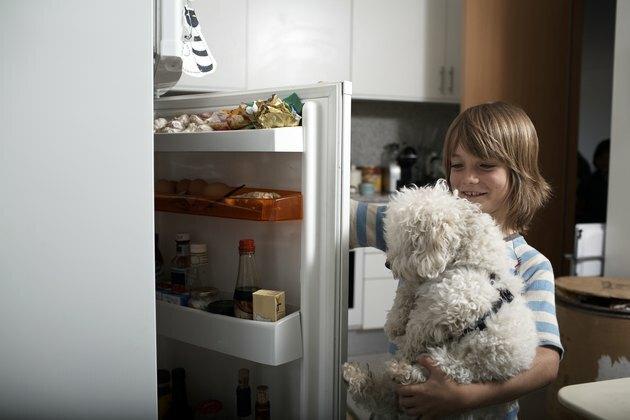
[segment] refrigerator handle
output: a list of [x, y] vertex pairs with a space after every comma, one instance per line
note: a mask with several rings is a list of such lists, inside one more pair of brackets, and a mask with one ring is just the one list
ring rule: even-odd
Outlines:
[[440, 66], [440, 80], [439, 91], [441, 94], [445, 94], [445, 68], [444, 66]]

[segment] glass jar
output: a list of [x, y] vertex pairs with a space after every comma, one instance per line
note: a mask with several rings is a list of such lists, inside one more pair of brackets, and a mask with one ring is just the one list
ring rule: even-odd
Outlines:
[[370, 183], [374, 185], [374, 189], [375, 193], [380, 193], [382, 189], [381, 171], [381, 167], [370, 166], [366, 166], [362, 168], [362, 181]]

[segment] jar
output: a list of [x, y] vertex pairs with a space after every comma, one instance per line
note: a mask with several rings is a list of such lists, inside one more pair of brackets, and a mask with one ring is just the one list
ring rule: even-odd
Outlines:
[[219, 293], [218, 289], [211, 287], [202, 288], [194, 289], [190, 292], [190, 296], [188, 306], [197, 309], [205, 311], [209, 311], [210, 304], [217, 301], [219, 298]]
[[367, 182], [373, 184], [375, 193], [380, 193], [382, 189], [381, 187], [382, 183], [381, 178], [381, 168], [373, 166], [366, 166], [362, 168], [362, 181]]

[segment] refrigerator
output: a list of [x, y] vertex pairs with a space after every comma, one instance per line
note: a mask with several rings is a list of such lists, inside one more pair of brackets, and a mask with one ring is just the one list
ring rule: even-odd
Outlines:
[[[88, 13], [80, 0], [51, 5], [44, 1], [3, 2], [1, 16], [4, 59], [2, 69], [2, 110], [6, 118], [2, 141], [1, 187], [6, 193], [0, 227], [3, 236], [0, 267], [6, 301], [0, 308], [0, 334], [5, 338], [0, 348], [0, 418], [155, 418], [157, 414], [157, 368], [185, 367], [190, 404], [211, 398], [222, 401], [225, 418], [234, 418], [238, 368], [249, 368], [253, 399], [256, 385], [269, 385], [272, 419], [328, 419], [345, 417], [345, 390], [339, 367], [346, 358], [351, 83], [337, 82], [240, 92], [210, 93], [154, 98], [152, 45], [157, 27], [149, 17], [160, 13], [152, 0], [133, 2], [115, 0], [91, 5]], [[207, 243], [213, 286], [231, 294], [236, 282], [239, 238], [254, 238], [261, 288], [285, 290], [288, 314], [276, 324], [223, 317], [155, 300], [154, 232], [160, 234], [160, 249], [167, 263], [174, 253], [174, 234], [188, 231], [194, 241]], [[180, 179], [185, 177], [222, 181], [228, 184], [301, 191], [304, 215], [299, 220], [264, 222], [153, 211], [155, 179]], [[153, 135], [151, 122], [154, 117], [220, 109], [270, 97], [273, 93], [283, 97], [295, 92], [304, 103], [302, 125], [294, 128], [163, 135]], [[30, 30], [24, 31], [24, 17], [28, 17]]]
[[[175, 252], [174, 236], [179, 232], [189, 233], [193, 241], [207, 244], [211, 285], [229, 298], [234, 290], [238, 268], [238, 244], [240, 239], [255, 239], [259, 288], [285, 291], [287, 315], [279, 321], [270, 323], [216, 315], [160, 301], [156, 303], [157, 367], [165, 369], [186, 368], [189, 397], [192, 403], [210, 398], [222, 401], [227, 418], [236, 415], [236, 392], [239, 368], [249, 369], [249, 382], [254, 398], [258, 384], [268, 386], [273, 419], [329, 419], [345, 417], [345, 392], [339, 366], [346, 360], [347, 338], [347, 314], [351, 82], [335, 82], [303, 86], [276, 87], [240, 92], [177, 94], [155, 98], [154, 118], [165, 118], [233, 108], [277, 95], [282, 99], [296, 93], [303, 104], [301, 125], [297, 127], [187, 133], [156, 133], [154, 137], [154, 164], [155, 180], [199, 179], [252, 188], [297, 191], [302, 194], [302, 216], [281, 221], [266, 221], [206, 216], [194, 211], [155, 211], [155, 230], [160, 236], [160, 249], [165, 261], [171, 261]], [[181, 0], [156, 1], [155, 50], [157, 64], [154, 79], [155, 91], [160, 94], [176, 83], [182, 73], [179, 55], [182, 33], [190, 32], [191, 28], [182, 29]]]
[[155, 117], [167, 117], [230, 108], [276, 94], [284, 98], [295, 92], [304, 103], [301, 127], [187, 133], [155, 134], [155, 180], [201, 179], [259, 188], [300, 191], [303, 198], [302, 220], [257, 221], [157, 211], [155, 217], [155, 228], [160, 238], [160, 250], [167, 262], [175, 255], [174, 236], [181, 232], [190, 233], [194, 242], [207, 243], [212, 286], [227, 294], [234, 290], [238, 266], [238, 241], [244, 238], [253, 238], [256, 244], [255, 257], [261, 288], [286, 291], [287, 316], [276, 322], [251, 321], [209, 313], [159, 301], [157, 305], [157, 364], [159, 368], [185, 367], [190, 400], [219, 399], [228, 414], [236, 413], [235, 398], [239, 368], [249, 368], [252, 392], [259, 385], [268, 385], [273, 418], [339, 418], [345, 416], [345, 394], [339, 366], [346, 358], [349, 190], [350, 83], [340, 82], [297, 87], [286, 87], [255, 91], [171, 96], [155, 99]]

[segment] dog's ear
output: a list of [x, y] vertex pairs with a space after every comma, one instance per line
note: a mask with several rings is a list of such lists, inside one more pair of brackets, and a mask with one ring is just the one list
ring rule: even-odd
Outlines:
[[461, 241], [461, 222], [456, 204], [458, 199], [441, 186], [404, 189], [393, 197], [388, 207], [385, 220], [385, 237], [388, 248], [388, 258], [394, 275], [402, 279], [434, 278], [444, 271], [449, 262], [456, 257]]

